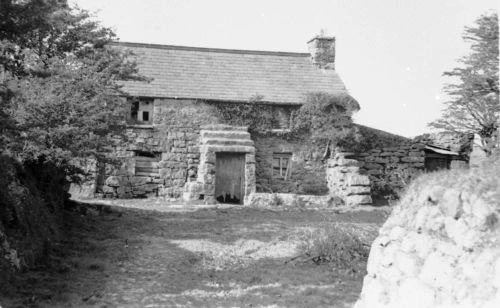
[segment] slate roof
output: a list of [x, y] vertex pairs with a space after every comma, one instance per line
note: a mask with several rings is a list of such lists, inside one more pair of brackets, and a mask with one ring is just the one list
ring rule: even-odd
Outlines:
[[311, 62], [309, 53], [276, 52], [202, 48], [120, 42], [116, 42], [111, 45], [131, 50], [135, 54], [140, 74], [154, 79], [149, 83], [130, 81], [124, 83], [124, 90], [132, 96], [159, 97], [164, 98], [183, 98], [241, 102], [247, 102], [251, 97], [262, 96], [262, 101], [267, 102], [285, 104], [300, 104], [303, 100], [305, 94], [311, 92], [346, 93], [346, 88], [335, 70], [326, 70], [317, 68]]

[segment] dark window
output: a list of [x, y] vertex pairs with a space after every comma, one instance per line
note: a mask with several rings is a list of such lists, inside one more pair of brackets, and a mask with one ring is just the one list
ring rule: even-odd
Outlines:
[[147, 98], [129, 98], [128, 101], [130, 104], [130, 112], [128, 116], [129, 122], [139, 124], [152, 124], [153, 108], [153, 99]]
[[158, 176], [159, 174], [158, 162], [160, 161], [160, 154], [158, 153], [149, 152], [141, 151], [137, 151], [135, 159], [135, 175], [142, 176]]
[[441, 156], [433, 154], [426, 154], [425, 160], [424, 162], [425, 170], [429, 172], [434, 171], [436, 171], [450, 168], [450, 159], [449, 159], [445, 156]]
[[134, 101], [133, 103], [132, 101], [131, 112], [131, 119], [137, 121], [139, 107], [139, 103], [138, 101]]
[[274, 178], [279, 178], [287, 180], [287, 179], [291, 177], [292, 171], [292, 153], [273, 153], [273, 157], [272, 172]]

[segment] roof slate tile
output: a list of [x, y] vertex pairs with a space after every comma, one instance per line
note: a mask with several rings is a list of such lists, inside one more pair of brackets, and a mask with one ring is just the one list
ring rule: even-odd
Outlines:
[[112, 45], [131, 50], [135, 55], [140, 73], [153, 79], [150, 83], [129, 81], [124, 82], [124, 89], [129, 95], [136, 96], [182, 98], [229, 101], [248, 101], [257, 95], [263, 97], [261, 101], [286, 104], [300, 104], [308, 92], [347, 93], [346, 88], [335, 70], [327, 70], [318, 68], [311, 63], [309, 54], [215, 49], [190, 47], [116, 42]]

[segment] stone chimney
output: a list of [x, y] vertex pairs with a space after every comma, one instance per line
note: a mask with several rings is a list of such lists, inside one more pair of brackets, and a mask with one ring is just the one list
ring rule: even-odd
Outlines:
[[335, 37], [327, 37], [319, 35], [307, 42], [308, 48], [311, 55], [311, 60], [313, 64], [320, 68], [325, 69], [335, 69]]

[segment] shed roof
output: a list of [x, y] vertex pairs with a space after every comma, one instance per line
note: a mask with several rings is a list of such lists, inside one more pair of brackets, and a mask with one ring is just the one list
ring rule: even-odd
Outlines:
[[135, 54], [139, 70], [141, 74], [153, 79], [150, 83], [131, 81], [124, 82], [124, 90], [132, 96], [178, 98], [246, 102], [252, 98], [258, 96], [265, 102], [285, 104], [300, 104], [308, 92], [325, 92], [333, 94], [347, 93], [345, 86], [336, 71], [331, 69], [327, 70], [318, 68], [312, 64], [308, 53], [298, 53], [220, 49], [120, 42], [116, 42], [111, 44], [130, 50]]
[[461, 155], [457, 152], [453, 151], [439, 147], [431, 145], [426, 145], [424, 150], [428, 150], [433, 152], [436, 153], [446, 155], [457, 156]]

